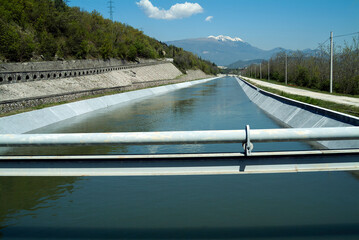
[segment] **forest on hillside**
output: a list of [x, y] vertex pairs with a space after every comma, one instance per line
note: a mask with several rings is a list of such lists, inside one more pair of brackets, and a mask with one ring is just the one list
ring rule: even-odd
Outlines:
[[[287, 54], [287, 81], [289, 85], [305, 87], [325, 91], [329, 91], [330, 85], [330, 45], [322, 45], [314, 56], [309, 56], [300, 51]], [[343, 47], [338, 46], [334, 48], [333, 69], [333, 91], [339, 93], [355, 95], [359, 95], [359, 36], [353, 38], [352, 42], [346, 42]], [[242, 74], [250, 77], [268, 79], [268, 62], [269, 62], [269, 79], [281, 82], [285, 82], [285, 72], [286, 52], [280, 52], [267, 61], [262, 61], [260, 68], [258, 64], [253, 64], [242, 71]], [[263, 71], [260, 73], [260, 69]]]
[[135, 61], [139, 58], [151, 59], [164, 58], [173, 58], [176, 66], [184, 72], [188, 69], [200, 69], [209, 74], [218, 74], [218, 67], [211, 62], [200, 59], [195, 55], [180, 48], [169, 46], [146, 35], [141, 31], [128, 25], [103, 18], [99, 12], [95, 11], [91, 12], [82, 11], [77, 7], [70, 7], [62, 0], [0, 0], [0, 62], [20, 62], [46, 60], [77, 59], [105, 59], [114, 58]]

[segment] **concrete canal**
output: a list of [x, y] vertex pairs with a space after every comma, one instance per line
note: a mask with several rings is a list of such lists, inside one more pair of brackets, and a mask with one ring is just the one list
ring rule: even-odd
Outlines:
[[[0, 177], [0, 238], [9, 239], [34, 238], [81, 238], [85, 239], [140, 238], [200, 238], [293, 239], [358, 239], [359, 235], [359, 176], [358, 172], [324, 172], [320, 173], [297, 173], [212, 176], [113, 177]], [[69, 119], [34, 131], [38, 133], [112, 132], [216, 130], [243, 129], [247, 123], [254, 129], [281, 127], [279, 123], [267, 115], [249, 100], [234, 78], [222, 78], [158, 96], [100, 110]], [[13, 148], [6, 151], [8, 155], [99, 154], [178, 153], [207, 152], [234, 152], [243, 151], [241, 144], [197, 144], [199, 145], [123, 146], [94, 146], [58, 148], [50, 147]], [[311, 144], [290, 142], [288, 143], [267, 143], [255, 144], [255, 151], [288, 150], [303, 150], [312, 149]]]

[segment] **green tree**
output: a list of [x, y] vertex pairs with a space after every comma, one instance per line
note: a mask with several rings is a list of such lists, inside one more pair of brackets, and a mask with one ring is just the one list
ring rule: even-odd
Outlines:
[[53, 38], [52, 34], [48, 33], [45, 31], [41, 33], [40, 38], [39, 53], [44, 56], [45, 60], [53, 60], [54, 57], [58, 49], [56, 48], [58, 47], [54, 37]]

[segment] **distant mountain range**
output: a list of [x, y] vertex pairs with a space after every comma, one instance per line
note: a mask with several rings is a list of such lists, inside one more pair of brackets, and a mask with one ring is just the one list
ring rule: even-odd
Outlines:
[[[268, 59], [273, 56], [273, 55], [282, 51], [292, 52], [294, 51], [281, 48], [275, 48], [271, 50], [263, 50], [259, 48], [255, 47], [238, 37], [233, 38], [228, 36], [218, 35], [220, 36], [210, 36], [206, 38], [186, 39], [166, 42], [167, 44], [172, 45], [183, 48], [183, 49], [194, 53], [204, 59], [209, 60], [215, 63], [220, 66], [229, 66], [233, 64], [232, 67], [237, 66], [236, 68], [246, 66], [248, 61], [254, 60], [259, 61], [263, 59]], [[314, 50], [308, 49], [304, 51], [311, 53], [310, 52]], [[235, 62], [239, 62], [239, 64], [234, 64]]]
[[235, 62], [228, 65], [226, 66], [231, 69], [244, 68], [251, 65], [252, 64], [257, 64], [261, 63], [264, 59], [254, 59], [252, 60], [246, 60], [248, 61], [239, 60]]

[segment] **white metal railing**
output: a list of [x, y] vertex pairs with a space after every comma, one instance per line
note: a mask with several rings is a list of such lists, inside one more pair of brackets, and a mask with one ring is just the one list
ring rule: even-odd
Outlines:
[[335, 140], [352, 140], [359, 139], [359, 127], [312, 128], [296, 128], [274, 129], [260, 129], [250, 130], [248, 124], [245, 130], [225, 130], [203, 131], [142, 132], [105, 133], [82, 133], [60, 134], [0, 134], [0, 146], [35, 146], [40, 145], [44, 146], [55, 145], [104, 145], [108, 144], [143, 145], [176, 144], [235, 143], [241, 143], [245, 146], [246, 155], [250, 155], [254, 142], [273, 142], [296, 141], [312, 141]]
[[[291, 141], [351, 140], [359, 140], [359, 127], [331, 128], [263, 129], [250, 130], [249, 126], [244, 130], [194, 131], [162, 132], [152, 132], [102, 133], [47, 134], [6, 134], [0, 135], [0, 146], [30, 146], [77, 145], [129, 144], [133, 145], [154, 144], [192, 144], [215, 143], [243, 143], [245, 153], [170, 154], [138, 155], [118, 155], [32, 156], [0, 156], [0, 176], [148, 176], [171, 175], [202, 175], [225, 174], [270, 173], [321, 171], [350, 171], [359, 170], [359, 161], [356, 156], [359, 152], [359, 148], [343, 150], [318, 150], [287, 152], [251, 152], [254, 142]], [[171, 159], [171, 161], [163, 160], [159, 166], [157, 161], [143, 161], [143, 159], [153, 160], [160, 159]], [[300, 157], [300, 161], [296, 161], [296, 158], [279, 158], [288, 155]], [[323, 155], [327, 156], [317, 159], [311, 159], [311, 155]], [[239, 160], [235, 157], [253, 155], [250, 159], [244, 158]], [[350, 158], [336, 158], [336, 154], [346, 155]], [[197, 157], [207, 160], [193, 162]], [[359, 141], [355, 141], [355, 146], [359, 145]], [[262, 159], [262, 157], [269, 157], [269, 159]], [[186, 162], [180, 160], [187, 158]], [[309, 160], [304, 156], [310, 156]], [[212, 164], [214, 160], [217, 164]]]

